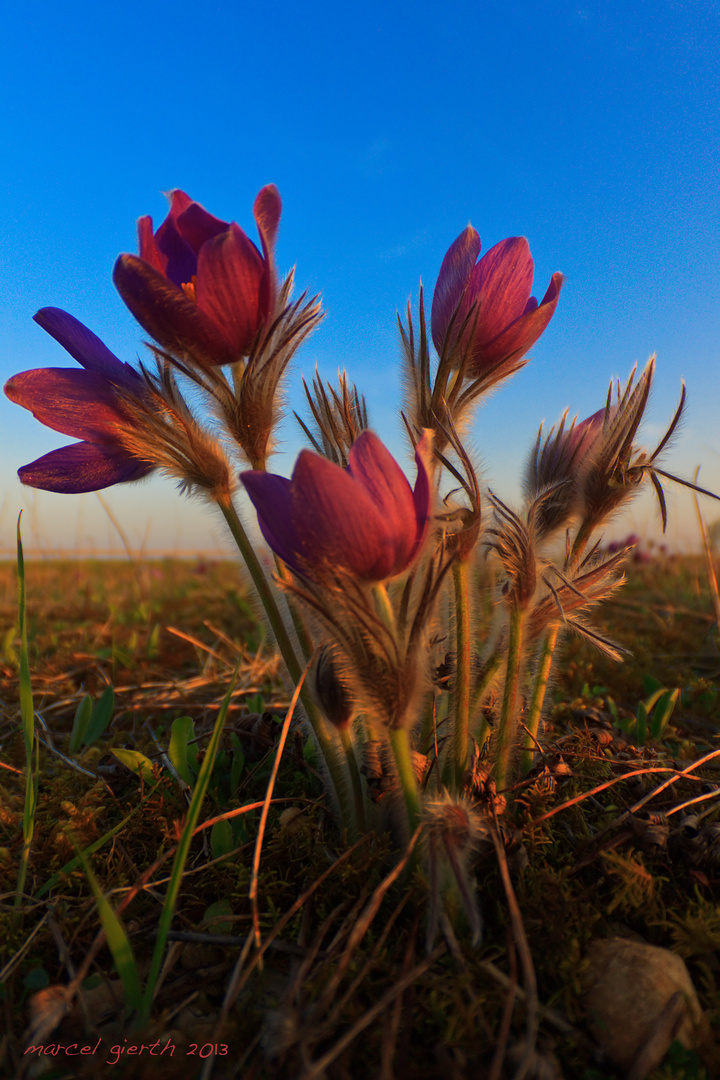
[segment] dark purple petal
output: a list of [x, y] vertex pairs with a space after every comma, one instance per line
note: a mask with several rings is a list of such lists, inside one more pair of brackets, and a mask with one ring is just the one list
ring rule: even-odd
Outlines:
[[467, 312], [472, 302], [477, 299], [479, 303], [477, 318], [472, 333], [475, 352], [486, 343], [495, 339], [510, 323], [519, 318], [526, 309], [532, 288], [534, 267], [527, 240], [523, 237], [515, 237], [501, 241], [487, 252], [472, 271], [470, 285], [465, 295], [462, 311]]
[[140, 377], [130, 366], [120, 361], [104, 344], [98, 337], [78, 320], [61, 309], [46, 306], [35, 314], [34, 320], [48, 333], [76, 360], [85, 368], [118, 384], [132, 386], [138, 382]]
[[207, 315], [191, 300], [145, 260], [131, 255], [121, 255], [115, 264], [113, 279], [122, 298], [133, 315], [149, 334], [166, 350], [176, 355], [190, 354], [201, 365], [208, 366], [232, 363], [238, 359], [237, 353]]
[[450, 321], [469, 282], [472, 271], [481, 249], [481, 240], [475, 229], [470, 224], [449, 248], [443, 260], [434, 292], [431, 313], [431, 331], [433, 341], [438, 352], [442, 352]]
[[238, 226], [233, 224], [228, 231], [203, 244], [198, 260], [196, 295], [198, 307], [220, 330], [226, 340], [232, 344], [236, 359], [249, 352], [260, 325], [259, 294], [264, 265], [263, 259], [255, 246]]
[[482, 368], [494, 366], [511, 357], [515, 360], [520, 359], [532, 346], [545, 330], [556, 309], [563, 280], [563, 275], [555, 272], [541, 305], [518, 318], [492, 341], [475, 347], [473, 361], [475, 372]]
[[261, 531], [270, 548], [293, 569], [301, 570], [299, 559], [304, 556], [303, 547], [293, 523], [293, 504], [291, 486], [291, 481], [286, 478], [260, 471], [246, 471], [239, 475], [256, 510]]
[[72, 369], [37, 369], [15, 375], [6, 383], [5, 392], [11, 401], [31, 411], [40, 422], [53, 429], [71, 437], [93, 440], [112, 438], [123, 417], [116, 404], [116, 397], [112, 387], [104, 378], [91, 372]]
[[39, 489], [68, 494], [76, 494], [100, 490], [118, 483], [139, 480], [152, 470], [152, 466], [128, 457], [118, 448], [100, 447], [87, 442], [80, 442], [51, 452], [18, 470], [18, 475], [23, 484]]
[[393, 574], [396, 560], [395, 539], [368, 492], [341, 467], [307, 450], [302, 450], [299, 456], [292, 477], [293, 503], [293, 522], [308, 558], [312, 563], [347, 570], [362, 579], [379, 581]]

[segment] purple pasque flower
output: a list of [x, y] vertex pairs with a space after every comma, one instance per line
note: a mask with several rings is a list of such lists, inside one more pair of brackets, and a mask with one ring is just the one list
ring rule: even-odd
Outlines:
[[235, 363], [249, 354], [260, 330], [273, 313], [277, 296], [274, 250], [281, 212], [281, 198], [275, 185], [268, 185], [258, 193], [253, 210], [262, 248], [262, 253], [237, 224], [219, 220], [179, 189], [170, 194], [170, 212], [155, 233], [150, 216], [142, 217], [138, 223], [140, 257], [124, 253], [117, 259], [113, 280], [127, 306], [144, 329], [169, 353], [191, 358], [203, 366]]
[[20, 469], [18, 474], [23, 484], [44, 490], [74, 494], [99, 490], [118, 483], [139, 479], [151, 471], [152, 465], [131, 455], [123, 446], [120, 430], [129, 423], [122, 406], [123, 395], [143, 395], [144, 380], [133, 368], [117, 359], [97, 336], [71, 315], [57, 308], [43, 308], [34, 317], [35, 321], [61, 344], [82, 366], [85, 370], [54, 368], [31, 370], [14, 376], [5, 384], [5, 394], [14, 402], [31, 411], [36, 418], [52, 429], [82, 441], [51, 452]]
[[515, 364], [534, 344], [546, 328], [556, 308], [563, 279], [562, 273], [554, 273], [541, 304], [531, 295], [534, 267], [527, 240], [523, 237], [513, 237], [496, 244], [477, 262], [481, 247], [480, 236], [469, 224], [450, 247], [444, 258], [434, 292], [431, 314], [431, 332], [436, 349], [441, 356], [447, 348], [459, 347], [469, 351], [468, 376], [475, 378], [495, 370], [509, 361]]
[[380, 582], [402, 573], [411, 565], [420, 550], [429, 528], [431, 508], [431, 484], [430, 461], [432, 433], [426, 431], [416, 448], [417, 479], [413, 491], [395, 459], [372, 431], [364, 430], [351, 447], [346, 469], [306, 449], [300, 452], [291, 479], [258, 471], [243, 472], [240, 476], [255, 507], [263, 536], [274, 552], [296, 572], [315, 579], [346, 573], [367, 582]]

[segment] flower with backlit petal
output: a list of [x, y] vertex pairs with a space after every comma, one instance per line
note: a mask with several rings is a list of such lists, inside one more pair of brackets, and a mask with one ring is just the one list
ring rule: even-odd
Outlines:
[[84, 370], [51, 368], [27, 371], [14, 376], [5, 384], [5, 394], [14, 402], [31, 411], [37, 419], [55, 431], [83, 440], [52, 452], [21, 468], [18, 474], [22, 482], [28, 486], [56, 492], [77, 493], [99, 490], [118, 483], [140, 479], [152, 470], [152, 465], [135, 457], [124, 448], [121, 433], [130, 421], [123, 409], [122, 397], [143, 395], [145, 384], [139, 373], [116, 358], [97, 336], [71, 315], [57, 308], [43, 308], [34, 317], [36, 322], [60, 343], [82, 366]]
[[346, 573], [367, 582], [379, 582], [403, 573], [416, 558], [428, 531], [431, 508], [431, 484], [429, 466], [432, 436], [427, 432], [416, 447], [417, 479], [413, 490], [395, 460], [374, 432], [364, 430], [351, 447], [346, 469], [310, 451], [300, 452], [291, 479], [256, 471], [241, 473], [241, 478], [256, 509], [260, 528], [269, 546], [289, 566], [301, 574], [315, 579]]
[[510, 372], [545, 330], [556, 308], [563, 279], [560, 273], [554, 273], [541, 304], [531, 295], [534, 267], [527, 240], [522, 237], [509, 238], [495, 245], [477, 262], [481, 247], [480, 237], [470, 224], [450, 247], [443, 260], [433, 297], [431, 316], [432, 338], [438, 353], [459, 346], [463, 352], [469, 350], [468, 375], [474, 378], [495, 372], [498, 377]]
[[140, 257], [124, 253], [116, 262], [114, 281], [126, 305], [145, 330], [169, 353], [205, 366], [234, 363], [249, 355], [262, 328], [273, 315], [278, 290], [273, 256], [281, 212], [281, 198], [274, 184], [262, 188], [254, 203], [254, 215], [261, 243], [262, 253], [237, 224], [225, 222], [213, 216], [181, 190], [172, 191], [170, 213], [155, 233], [150, 216], [138, 220]]

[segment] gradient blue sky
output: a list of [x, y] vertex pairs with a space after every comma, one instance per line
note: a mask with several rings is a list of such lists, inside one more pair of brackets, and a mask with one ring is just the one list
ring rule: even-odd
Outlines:
[[[165, 217], [164, 191], [180, 186], [219, 217], [237, 220], [252, 235], [252, 200], [263, 183], [276, 182], [285, 202], [278, 251], [280, 269], [297, 264], [297, 284], [323, 293], [328, 318], [296, 359], [288, 383], [290, 407], [303, 409], [299, 374], [333, 376], [343, 366], [366, 394], [374, 427], [398, 455], [405, 455], [396, 409], [401, 384], [395, 315], [422, 281], [431, 290], [446, 248], [471, 219], [487, 248], [507, 235], [527, 235], [536, 263], [536, 292], [542, 296], [555, 269], [568, 278], [555, 316], [524, 371], [483, 406], [472, 433], [488, 483], [507, 500], [518, 498], [518, 476], [541, 419], [553, 423], [567, 405], [582, 418], [603, 406], [609, 380], [658, 353], [657, 378], [643, 439], [654, 445], [674, 411], [683, 377], [689, 386], [686, 423], [665, 465], [687, 477], [701, 463], [701, 483], [720, 492], [720, 140], [718, 66], [720, 23], [715, 2], [568, 2], [327, 3], [126, 3], [115, 5], [25, 2], [6, 9], [0, 53], [4, 103], [0, 123], [0, 374], [74, 363], [30, 318], [43, 305], [64, 307], [94, 330], [125, 361], [142, 353], [142, 336], [111, 286], [111, 270], [118, 252], [136, 250], [135, 221], [142, 214]], [[26, 507], [26, 543], [35, 547], [105, 548], [118, 540], [96, 496], [58, 496], [21, 489], [16, 467], [67, 441], [3, 398], [0, 404], [0, 548], [11, 548], [17, 511]], [[219, 521], [177, 495], [170, 481], [158, 479], [102, 493], [135, 544], [172, 549], [211, 548], [223, 536]], [[693, 542], [696, 533], [689, 499], [671, 497], [671, 543]], [[654, 508], [643, 498], [613, 531], [658, 532]], [[282, 429], [285, 453], [274, 460], [274, 471], [289, 473], [301, 439], [291, 416]], [[708, 519], [720, 518], [720, 505], [704, 500]]]

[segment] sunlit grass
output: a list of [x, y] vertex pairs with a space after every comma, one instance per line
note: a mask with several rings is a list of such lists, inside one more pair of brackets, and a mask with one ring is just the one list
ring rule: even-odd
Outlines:
[[[0, 566], [0, 601], [8, 628], [2, 670], [0, 872], [7, 883], [0, 905], [2, 991], [11, 1034], [3, 1052], [10, 1075], [21, 1065], [29, 1002], [40, 1009], [46, 989], [77, 986], [92, 1029], [109, 1045], [143, 1032], [142, 1041], [172, 1037], [176, 1044], [227, 1045], [232, 1062], [215, 1057], [212, 1076], [293, 1076], [345, 1067], [375, 1076], [383, 1061], [399, 1075], [439, 1076], [458, 1055], [488, 1070], [499, 1050], [494, 1040], [508, 1014], [508, 1053], [525, 1028], [526, 980], [511, 951], [521, 947], [520, 924], [509, 924], [497, 859], [483, 851], [475, 869], [485, 940], [474, 950], [459, 911], [454, 934], [423, 957], [428, 890], [420, 875], [397, 874], [391, 832], [350, 847], [326, 812], [316, 756], [292, 725], [281, 757], [276, 750], [290, 701], [275, 658], [258, 631], [235, 565], [75, 563], [20, 565], [27, 600], [15, 607], [15, 566]], [[633, 651], [634, 658], [617, 666], [584, 645], [567, 642], [552, 685], [548, 723], [540, 735], [550, 767], [530, 773], [517, 789], [507, 861], [536, 978], [541, 1047], [552, 1043], [567, 1075], [591, 1076], [578, 987], [588, 941], [622, 926], [686, 958], [711, 1024], [720, 1024], [720, 986], [709, 958], [720, 946], [716, 864], [680, 840], [679, 823], [689, 813], [699, 818], [698, 832], [717, 821], [715, 754], [720, 723], [718, 635], [702, 560], [658, 560], [633, 567], [626, 590], [603, 610], [607, 631]], [[666, 816], [670, 839], [665, 846], [645, 845], [633, 830], [645, 810]], [[66, 1018], [43, 1034], [44, 1042], [71, 1042], [86, 1021], [70, 999]], [[709, 1076], [700, 1056], [671, 1058], [660, 1077]], [[256, 889], [251, 888], [261, 809], [269, 806]], [[133, 1076], [131, 1060], [111, 1067], [93, 1059], [96, 1075]], [[28, 763], [39, 765], [28, 840]], [[198, 1059], [173, 1076], [201, 1076]], [[278, 768], [272, 804], [266, 801], [274, 762]], [[117, 754], [140, 763], [135, 771], [120, 766]], [[568, 771], [556, 770], [555, 754], [561, 754]], [[254, 914], [262, 945], [255, 951]]]

